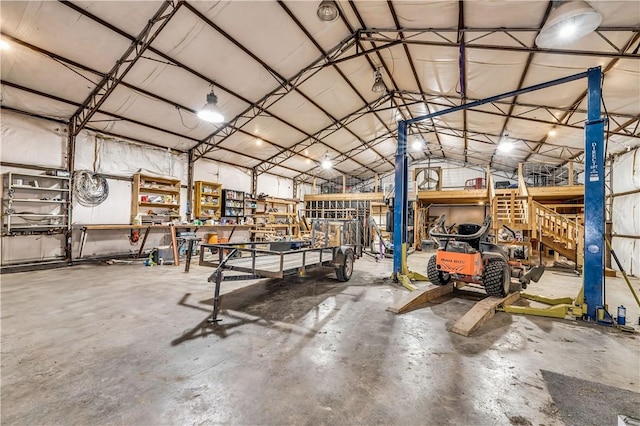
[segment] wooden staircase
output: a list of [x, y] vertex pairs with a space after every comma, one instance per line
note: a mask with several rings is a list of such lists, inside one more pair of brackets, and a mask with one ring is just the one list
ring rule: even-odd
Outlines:
[[564, 216], [545, 206], [532, 200], [533, 238], [537, 239], [544, 245], [570, 260], [574, 261], [579, 265], [583, 264], [582, 242], [584, 241], [584, 227], [575, 220]]

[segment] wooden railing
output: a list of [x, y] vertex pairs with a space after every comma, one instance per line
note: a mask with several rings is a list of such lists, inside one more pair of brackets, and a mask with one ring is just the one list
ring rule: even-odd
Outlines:
[[583, 256], [581, 246], [584, 239], [584, 227], [578, 223], [575, 217], [569, 217], [556, 213], [554, 210], [534, 201], [532, 205], [534, 223], [533, 224], [533, 237], [541, 240], [545, 237], [550, 238], [556, 243], [558, 243], [565, 247], [568, 251], [574, 251], [578, 248], [578, 264], [581, 265]]
[[526, 227], [529, 223], [528, 197], [519, 195], [517, 189], [511, 190], [497, 190], [493, 199], [492, 207], [497, 229], [503, 224], [520, 229]]

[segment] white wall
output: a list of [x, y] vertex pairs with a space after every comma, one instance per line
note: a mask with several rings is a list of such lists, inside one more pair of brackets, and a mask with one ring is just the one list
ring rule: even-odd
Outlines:
[[271, 197], [282, 198], [294, 198], [293, 189], [293, 181], [289, 179], [267, 174], [262, 174], [258, 176], [257, 189], [258, 194], [263, 193]]
[[205, 181], [221, 183], [224, 189], [230, 189], [247, 192], [251, 192], [251, 170], [232, 166], [205, 159], [200, 159], [195, 162], [194, 167], [194, 181], [202, 180]]
[[[613, 179], [612, 192], [614, 196], [612, 208], [612, 245], [626, 273], [630, 275], [638, 275], [640, 271], [640, 191], [640, 149], [636, 149], [617, 157], [614, 161], [612, 169]], [[614, 261], [612, 259], [612, 268], [619, 269]], [[626, 195], [615, 196], [626, 192], [634, 192]]]
[[[0, 160], [4, 163], [15, 163], [32, 165], [52, 169], [64, 169], [66, 165], [66, 150], [67, 138], [65, 130], [67, 126], [50, 121], [38, 119], [10, 112], [3, 111], [0, 122]], [[1, 260], [2, 265], [21, 262], [60, 259], [64, 257], [64, 246], [65, 240], [63, 235], [54, 235], [41, 234], [25, 237], [3, 236], [0, 241]], [[0, 170], [2, 174], [12, 171], [39, 174], [39, 171], [20, 168], [1, 166]], [[3, 212], [7, 206], [3, 203], [2, 208]]]

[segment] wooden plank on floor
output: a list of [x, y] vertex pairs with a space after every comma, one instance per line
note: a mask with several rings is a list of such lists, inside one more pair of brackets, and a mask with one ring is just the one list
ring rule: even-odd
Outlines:
[[467, 337], [495, 315], [496, 307], [501, 304], [511, 305], [520, 298], [520, 292], [516, 292], [510, 294], [503, 298], [493, 297], [488, 297], [476, 303], [472, 309], [468, 311], [465, 315], [456, 322], [450, 331]]
[[453, 284], [449, 284], [444, 286], [432, 286], [422, 290], [417, 290], [412, 292], [396, 304], [390, 306], [385, 310], [397, 314], [404, 313], [417, 308], [421, 306], [425, 303], [434, 300], [453, 291]]
[[608, 277], [615, 277], [617, 276], [616, 271], [610, 268], [606, 268], [605, 266], [605, 276]]

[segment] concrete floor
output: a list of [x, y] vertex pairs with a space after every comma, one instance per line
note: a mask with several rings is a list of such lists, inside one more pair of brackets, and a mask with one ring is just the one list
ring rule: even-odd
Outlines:
[[[357, 261], [353, 279], [346, 285], [320, 273], [305, 278], [224, 283], [223, 321], [219, 327], [208, 327], [205, 320], [211, 308], [212, 285], [205, 280], [213, 270], [193, 264], [189, 275], [176, 266], [145, 267], [140, 264], [88, 266], [7, 275], [1, 276], [2, 425], [69, 424], [360, 424], [551, 425], [574, 424], [616, 424], [616, 413], [640, 417], [640, 341], [638, 336], [578, 321], [516, 316], [500, 313], [468, 338], [447, 331], [479, 298], [471, 296], [447, 296], [416, 311], [396, 316], [384, 310], [408, 292], [390, 283], [391, 259], [378, 262], [366, 257]], [[547, 271], [542, 281], [529, 291], [550, 295], [574, 296], [582, 280], [570, 274]], [[622, 279], [610, 280], [606, 290], [610, 306], [627, 305], [629, 322], [639, 314]], [[408, 258], [412, 269], [426, 272], [427, 253], [417, 253]], [[621, 392], [612, 404], [603, 398]], [[568, 384], [573, 392], [558, 388]]]

